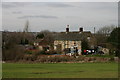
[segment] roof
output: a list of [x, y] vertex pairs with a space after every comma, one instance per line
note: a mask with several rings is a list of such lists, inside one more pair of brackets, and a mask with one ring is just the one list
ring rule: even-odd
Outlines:
[[81, 32], [83, 33], [75, 32], [71, 32], [65, 33], [67, 32], [60, 32], [62, 33], [58, 33], [54, 34], [54, 39], [57, 40], [63, 40], [76, 41], [80, 41], [84, 39], [84, 37], [92, 35], [91, 34], [91, 32]]

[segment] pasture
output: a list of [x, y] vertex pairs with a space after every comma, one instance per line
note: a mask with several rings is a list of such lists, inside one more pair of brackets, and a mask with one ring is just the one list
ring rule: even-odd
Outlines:
[[3, 72], [2, 74], [3, 78], [117, 78], [118, 76], [118, 64], [113, 62], [109, 63], [37, 63], [33, 64], [17, 63], [5, 63], [2, 65], [3, 69], [2, 68]]

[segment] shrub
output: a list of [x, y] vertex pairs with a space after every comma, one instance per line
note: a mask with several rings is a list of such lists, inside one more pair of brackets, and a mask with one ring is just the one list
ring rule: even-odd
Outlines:
[[14, 60], [18, 61], [18, 60], [23, 58], [24, 54], [24, 50], [25, 51], [23, 47], [22, 46], [14, 45], [14, 46], [8, 49], [4, 50], [3, 51], [3, 56], [2, 54], [3, 58], [3, 61], [14, 61]]
[[56, 54], [57, 54], [57, 52], [53, 50], [49, 51], [44, 52], [49, 55]]
[[47, 56], [38, 56], [37, 59], [38, 62], [65, 62], [75, 60], [71, 58], [73, 57], [63, 56], [57, 56], [53, 55], [51, 56], [45, 55]]
[[34, 55], [24, 55], [23, 59], [27, 61], [34, 61], [38, 58]]
[[25, 54], [32, 54], [34, 52], [27, 50], [26, 49]]

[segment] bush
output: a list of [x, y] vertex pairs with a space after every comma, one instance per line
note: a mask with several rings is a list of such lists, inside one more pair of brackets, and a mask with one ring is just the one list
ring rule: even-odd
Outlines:
[[44, 52], [49, 55], [56, 54], [57, 54], [57, 52], [53, 50], [50, 51], [46, 52], [48, 51]]
[[17, 61], [23, 58], [25, 49], [21, 46], [15, 45], [14, 46], [8, 49], [4, 50], [3, 51], [3, 56], [2, 54], [3, 58], [3, 61], [15, 61], [13, 60]]
[[34, 55], [24, 55], [23, 59], [26, 61], [34, 61], [38, 58]]
[[26, 53], [24, 54], [32, 54], [33, 52], [28, 50], [24, 52]]
[[65, 56], [50, 56], [46, 55], [48, 56], [38, 56], [37, 61], [40, 62], [65, 62], [75, 60], [71, 57]]

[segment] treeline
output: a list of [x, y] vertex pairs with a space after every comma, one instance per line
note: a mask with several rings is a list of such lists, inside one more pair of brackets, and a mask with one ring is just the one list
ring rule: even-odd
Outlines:
[[[38, 47], [34, 46], [34, 42], [41, 40], [43, 40], [44, 43], [50, 45], [52, 49], [53, 47], [53, 40], [54, 42], [53, 32], [51, 32], [47, 30], [43, 31], [42, 31], [38, 33], [26, 32], [10, 32], [6, 31], [2, 32], [2, 60], [5, 61], [13, 61], [11, 60], [16, 61], [26, 59], [27, 61], [27, 58], [33, 60], [37, 59], [37, 55], [38, 56], [41, 54], [45, 54], [45, 51], [41, 51], [37, 50], [37, 48]], [[119, 50], [120, 46], [120, 27], [107, 26], [109, 27], [104, 27], [97, 31], [97, 33], [95, 35], [98, 44], [96, 45], [102, 45], [104, 43], [110, 43], [108, 44], [112, 45], [112, 49], [111, 47], [109, 48], [117, 51], [117, 56], [119, 56], [120, 52]], [[85, 45], [81, 47], [84, 49], [88, 48], [88, 47], [86, 42], [82, 42], [82, 45]], [[25, 50], [28, 48], [29, 45], [29, 48], [36, 49], [36, 50], [31, 52]], [[56, 53], [55, 51], [51, 51], [50, 54], [52, 54]]]
[[105, 26], [101, 28], [96, 32], [95, 36], [97, 40], [97, 45], [99, 45], [109, 49], [110, 51], [110, 53], [108, 54], [113, 55], [120, 56], [120, 49], [119, 51], [120, 47], [120, 27], [114, 26], [116, 25], [113, 25], [109, 26]]
[[[47, 44], [52, 45], [51, 43], [53, 42], [53, 38], [52, 37], [51, 32], [50, 32], [46, 30], [44, 31], [42, 31], [38, 33], [28, 32], [10, 32], [6, 31], [2, 32], [2, 59], [3, 61], [16, 60], [16, 61], [19, 60], [23, 59], [26, 54], [29, 54], [32, 52], [29, 53], [29, 51], [27, 51], [27, 48], [31, 49], [30, 48], [34, 49], [33, 48], [35, 49], [36, 47], [34, 46], [34, 42], [40, 39], [44, 39]], [[39, 54], [38, 51], [36, 51], [38, 52], [34, 51], [35, 55]], [[42, 52], [41, 53], [42, 55]]]
[[2, 37], [2, 52], [3, 50], [2, 58], [4, 61], [9, 60], [18, 60], [23, 58], [24, 53], [25, 49], [24, 45], [27, 44], [31, 44], [32, 43], [34, 39], [33, 35], [29, 34], [31, 33], [16, 32], [3, 32], [2, 35], [3, 39]]

